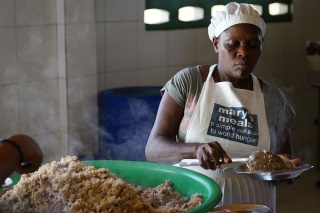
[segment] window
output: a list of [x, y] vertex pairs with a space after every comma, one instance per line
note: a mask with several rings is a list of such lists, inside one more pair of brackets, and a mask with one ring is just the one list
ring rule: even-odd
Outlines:
[[[211, 17], [215, 12], [223, 9], [224, 5], [232, 1], [220, 0], [146, 0], [146, 7], [144, 13], [144, 21], [147, 30], [165, 30], [176, 29], [193, 28], [208, 27]], [[251, 4], [259, 13], [265, 21], [266, 23], [271, 22], [288, 22], [292, 21], [292, 5], [291, 0], [253, 0], [241, 1], [239, 0], [235, 2], [241, 3], [243, 2]]]

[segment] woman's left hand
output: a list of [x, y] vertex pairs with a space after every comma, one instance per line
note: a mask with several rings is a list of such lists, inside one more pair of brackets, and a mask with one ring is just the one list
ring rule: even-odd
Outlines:
[[[273, 184], [279, 187], [285, 187], [294, 183], [295, 180], [299, 178], [299, 175], [298, 177], [289, 179], [280, 180], [276, 180], [272, 181]], [[301, 158], [293, 158], [288, 154], [278, 154], [278, 156], [279, 156], [285, 161], [287, 161], [291, 163], [295, 166], [297, 166], [301, 164]]]
[[281, 158], [290, 162], [296, 166], [300, 165], [301, 163], [301, 158], [293, 158], [288, 154], [278, 154], [278, 156], [283, 157]]

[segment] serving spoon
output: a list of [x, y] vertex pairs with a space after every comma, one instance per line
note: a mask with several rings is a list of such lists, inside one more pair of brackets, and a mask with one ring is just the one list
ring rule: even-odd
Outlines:
[[[200, 165], [200, 163], [198, 159], [184, 159], [178, 164], [180, 167], [195, 166]], [[235, 163], [235, 162], [242, 163], [246, 162], [249, 159], [247, 158], [231, 158], [232, 162]], [[218, 160], [221, 162], [223, 162], [223, 159], [221, 158]]]

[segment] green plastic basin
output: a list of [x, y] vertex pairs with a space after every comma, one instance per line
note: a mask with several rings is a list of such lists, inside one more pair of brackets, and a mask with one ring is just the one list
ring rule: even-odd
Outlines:
[[[113, 173], [127, 182], [127, 183], [134, 184], [146, 187], [155, 187], [165, 182], [165, 180], [170, 180], [173, 184], [173, 189], [181, 194], [190, 198], [192, 194], [197, 193], [201, 194], [204, 198], [204, 203], [197, 207], [187, 212], [188, 213], [205, 213], [213, 209], [219, 202], [222, 196], [220, 188], [215, 181], [208, 177], [199, 173], [187, 169], [156, 163], [132, 161], [110, 160], [94, 160], [90, 161], [83, 161], [86, 165], [93, 166], [97, 168], [107, 168], [109, 172]], [[21, 176], [15, 173], [10, 176], [13, 182], [13, 185], [17, 184]], [[3, 190], [1, 187], [0, 192]]]
[[95, 160], [91, 161], [84, 161], [84, 164], [93, 166], [97, 168], [107, 168], [112, 173], [116, 174], [120, 178], [131, 184], [134, 184], [146, 187], [154, 187], [163, 183], [167, 180], [173, 181], [173, 189], [181, 194], [190, 198], [192, 194], [197, 193], [201, 194], [204, 198], [204, 203], [193, 209], [186, 212], [191, 213], [204, 213], [209, 211], [218, 204], [222, 196], [220, 188], [217, 183], [210, 178], [199, 173], [186, 169], [162, 164], [146, 162], [130, 161], [108, 160]]

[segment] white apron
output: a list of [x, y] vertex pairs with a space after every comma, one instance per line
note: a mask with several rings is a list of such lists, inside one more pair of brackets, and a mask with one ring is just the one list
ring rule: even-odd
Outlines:
[[[212, 74], [216, 65], [212, 65], [210, 69], [208, 76], [202, 90], [186, 134], [186, 143], [191, 142], [205, 142], [216, 141], [220, 143], [222, 147], [230, 157], [248, 157], [255, 150], [270, 150], [270, 139], [265, 110], [263, 94], [260, 87], [258, 79], [252, 74], [253, 84], [253, 91], [234, 88], [231, 82], [221, 82], [215, 83]], [[223, 164], [221, 168], [216, 170], [206, 170], [199, 166], [192, 166], [184, 167], [199, 172], [212, 178], [220, 185], [223, 196], [221, 201], [218, 206], [231, 204], [244, 203], [262, 204], [272, 208], [275, 212], [275, 186], [269, 182], [255, 180], [245, 175], [238, 174], [233, 172], [233, 168], [239, 165], [239, 163], [233, 163], [229, 164]]]

